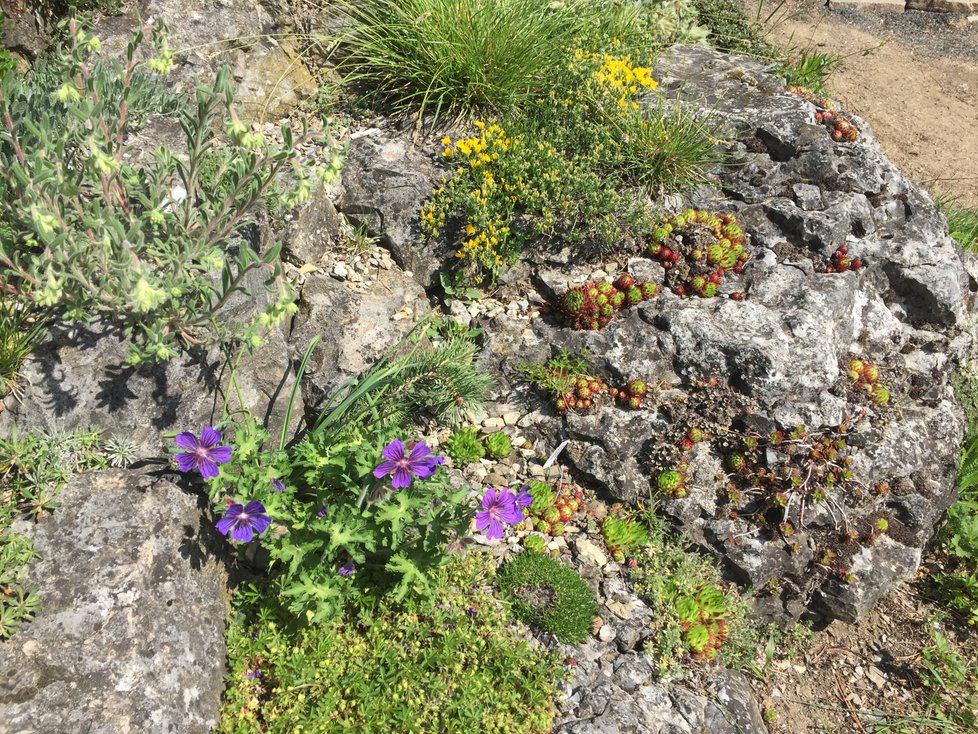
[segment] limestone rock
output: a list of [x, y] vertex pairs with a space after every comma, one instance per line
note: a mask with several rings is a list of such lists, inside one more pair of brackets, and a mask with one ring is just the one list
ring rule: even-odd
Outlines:
[[424, 314], [429, 303], [419, 285], [400, 269], [378, 270], [374, 284], [365, 290], [355, 292], [334, 278], [321, 274], [310, 274], [305, 280], [300, 299], [300, 312], [296, 315], [290, 342], [297, 356], [302, 355], [315, 334], [321, 337], [308, 364], [302, 388], [306, 404], [311, 407], [320, 404], [325, 397], [347, 380], [360, 375], [412, 328], [414, 315]]
[[169, 481], [142, 474], [116, 470], [74, 477], [58, 496], [59, 508], [40, 523], [27, 528], [40, 557], [28, 567], [28, 577], [39, 585], [40, 613], [0, 648], [0, 730], [38, 734], [146, 732], [207, 733], [215, 727], [222, 694], [225, 656], [226, 574], [208, 547], [223, 541], [213, 529], [203, 524], [196, 500]]
[[[142, 18], [157, 18], [167, 23], [169, 46], [177, 51], [173, 70], [166, 77], [167, 85], [175, 91], [192, 93], [196, 86], [212, 82], [218, 70], [226, 64], [230, 69], [236, 88], [235, 100], [246, 122], [275, 120], [286, 115], [315, 90], [314, 80], [294, 48], [287, 42], [279, 43], [274, 36], [280, 29], [278, 19], [272, 16], [263, 4], [238, 0], [223, 0], [203, 8], [197, 0], [148, 0], [141, 9]], [[95, 31], [103, 44], [102, 54], [108, 58], [124, 59], [127, 46], [137, 22], [131, 15], [102, 19]], [[148, 53], [148, 43], [142, 53]]]
[[[587, 351], [590, 368], [612, 383], [638, 378], [669, 383], [665, 391], [636, 413], [600, 401], [588, 414], [556, 415], [541, 409], [536, 425], [525, 430], [543, 453], [570, 439], [561, 459], [616, 500], [633, 501], [654, 492], [657, 472], [671, 467], [655, 463], [680, 438], [688, 420], [707, 421], [721, 438], [729, 427], [750, 428], [761, 436], [802, 423], [813, 431], [837, 426], [848, 416], [863, 416], [847, 440], [861, 491], [809, 504], [789, 543], [732, 510], [727, 499], [721, 441], [701, 444], [689, 452], [685, 498], [662, 499], [662, 506], [688, 538], [722, 558], [743, 583], [777, 588], [775, 595], [758, 599], [758, 611], [769, 617], [796, 618], [808, 609], [848, 620], [862, 614], [919, 562], [920, 554], [954, 495], [954, 468], [965, 422], [950, 385], [951, 371], [976, 348], [971, 328], [978, 288], [970, 261], [947, 235], [946, 225], [927, 194], [899, 173], [879, 149], [866, 122], [848, 114], [860, 130], [856, 143], [834, 143], [824, 127], [814, 123], [815, 105], [791, 93], [759, 63], [698, 47], [675, 47], [658, 62], [660, 89], [703, 114], [721, 109], [739, 165], [717, 170], [715, 185], [696, 188], [683, 205], [733, 213], [750, 238], [751, 257], [742, 275], [730, 274], [716, 299], [680, 298], [669, 291], [624, 312], [599, 332], [575, 332], [544, 316], [526, 324], [496, 315], [486, 333], [485, 360], [513, 390], [508, 400], [524, 399], [539, 407], [543, 396], [521, 385], [516, 368], [522, 362], [546, 360], [558, 350]], [[847, 363], [855, 356], [878, 366], [898, 408], [877, 406], [853, 391]], [[593, 266], [574, 267], [542, 254], [532, 279], [546, 295], [592, 276]], [[861, 539], [832, 557], [841, 569], [852, 563], [864, 570], [855, 586], [841, 584], [820, 565], [826, 547], [857, 527]], [[829, 272], [826, 268], [840, 245], [865, 263], [859, 271]], [[888, 517], [895, 531], [867, 547], [864, 530], [873, 517]], [[871, 491], [881, 482], [903, 489], [899, 492]], [[632, 258], [637, 273], [649, 270], [642, 258]], [[747, 294], [741, 301], [726, 297], [735, 290]]]
[[[7, 436], [14, 430], [55, 432], [95, 426], [105, 429], [107, 437], [129, 438], [136, 443], [138, 458], [159, 457], [164, 451], [161, 433], [198, 430], [221, 419], [224, 396], [228, 397], [230, 411], [238, 408], [238, 392], [230, 387], [225, 359], [217, 346], [207, 351], [185, 352], [166, 362], [136, 369], [124, 366], [127, 356], [127, 341], [102, 322], [89, 327], [52, 327], [49, 338], [27, 358], [21, 369], [25, 386], [22, 397], [6, 397], [6, 411], [0, 414], [0, 435]], [[250, 354], [243, 354], [235, 373], [245, 406], [277, 436], [284, 421], [285, 404], [295, 379], [284, 335], [276, 329], [269, 332], [264, 345]]]
[[431, 245], [424, 242], [419, 225], [419, 215], [422, 203], [430, 194], [444, 172], [433, 163], [430, 155], [414, 147], [407, 134], [372, 129], [365, 134], [352, 140], [345, 161], [343, 175], [344, 193], [338, 203], [339, 210], [353, 221], [364, 223], [372, 233], [380, 236], [382, 245], [388, 248], [398, 265], [411, 272], [422, 287], [427, 288], [437, 283], [436, 272], [451, 255], [449, 251], [433, 250]]

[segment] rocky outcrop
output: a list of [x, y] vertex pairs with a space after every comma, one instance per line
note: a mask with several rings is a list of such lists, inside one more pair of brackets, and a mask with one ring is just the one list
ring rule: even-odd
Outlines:
[[[107, 323], [97, 322], [89, 326], [53, 326], [47, 338], [24, 363], [20, 371], [24, 387], [18, 396], [7, 395], [4, 412], [0, 413], [0, 435], [7, 436], [13, 431], [53, 432], [92, 427], [104, 428], [107, 437], [127, 438], [136, 443], [138, 458], [159, 457], [163, 452], [162, 434], [168, 432], [195, 431], [222, 419], [225, 399], [229, 409], [246, 408], [276, 436], [280, 432], [285, 419], [286, 405], [295, 377], [284, 333], [278, 328], [267, 332], [263, 346], [242, 354], [235, 368], [236, 388], [230, 384], [231, 365], [219, 347], [186, 351], [168, 361], [139, 368], [126, 367], [128, 341]], [[250, 298], [238, 293], [231, 300], [225, 318], [247, 318], [266, 301], [260, 278], [249, 278]], [[301, 411], [295, 411], [289, 431], [294, 432]]]
[[[218, 69], [227, 64], [235, 85], [235, 101], [245, 121], [264, 122], [286, 116], [303, 100], [315, 93], [317, 84], [304, 64], [292, 34], [284, 32], [280, 19], [270, 13], [262, 3], [239, 0], [223, 0], [203, 8], [193, 0], [148, 0], [139, 11], [142, 18], [162, 21], [167, 26], [169, 47], [177, 51], [174, 68], [166, 77], [167, 84], [173, 91], [193, 93], [197, 85], [211, 83]], [[103, 55], [109, 58], [123, 59], [137, 21], [130, 15], [106, 18], [99, 24], [95, 32], [103, 42]]]
[[302, 355], [315, 336], [320, 337], [309, 360], [302, 386], [305, 403], [311, 410], [321, 405], [324, 399], [345, 382], [362, 374], [405, 336], [415, 323], [415, 317], [424, 315], [428, 308], [428, 302], [421, 287], [409, 276], [388, 261], [386, 269], [377, 267], [369, 284], [347, 283], [322, 273], [313, 273], [305, 278], [289, 344], [297, 355]]
[[[528, 325], [498, 315], [487, 327], [487, 360], [515, 386], [512, 398], [539, 402], [540, 396], [518, 385], [517, 364], [546, 359], [557, 349], [586, 350], [597, 373], [617, 381], [639, 378], [667, 383], [653, 408], [633, 413], [605, 404], [584, 415], [557, 416], [545, 408], [537, 414], [536, 434], [550, 446], [570, 438], [565, 455], [581, 478], [604, 488], [610, 498], [632, 502], [655, 495], [687, 536], [720, 557], [742, 583], [768, 592], [758, 598], [758, 609], [775, 618], [796, 617], [808, 609], [851, 622], [866, 612], [897, 580], [914, 571], [942, 513], [955, 498], [954, 476], [964, 420], [949, 381], [954, 366], [974, 348], [969, 326], [975, 306], [973, 265], [948, 236], [945, 222], [926, 193], [902, 176], [881, 153], [866, 122], [850, 116], [860, 130], [857, 142], [835, 142], [816, 120], [814, 104], [789, 92], [758, 63], [697, 47], [677, 47], [659, 61], [660, 89], [723, 123], [736, 164], [718, 170], [716, 185], [702, 188], [677, 205], [733, 213], [749, 235], [751, 258], [742, 275], [726, 279], [717, 298], [680, 297], [666, 289], [658, 298], [626, 311], [600, 332], [574, 332], [547, 315]], [[786, 462], [818, 475], [824, 466], [792, 458], [765, 440], [775, 430], [788, 435], [798, 423], [807, 427], [798, 447], [825, 439], [840, 440], [838, 462], [851, 457], [843, 487], [797, 492], [788, 480], [780, 489], [728, 488], [733, 476], [725, 460], [748, 431], [761, 438], [760, 461], [787, 474]], [[663, 281], [661, 264], [639, 257], [588, 268], [540, 259], [533, 277], [539, 295], [550, 298], [568, 285], [626, 269], [638, 278]], [[884, 404], [873, 403], [848, 374], [851, 358], [873, 363], [892, 397]], [[683, 470], [686, 496], [669, 498], [658, 493], [656, 475], [667, 469]], [[840, 245], [866, 265], [857, 271], [827, 272]], [[712, 440], [678, 449], [688, 426], [706, 428]], [[527, 288], [516, 286], [498, 297], [527, 298]]]
[[59, 509], [40, 523], [20, 529], [32, 539], [40, 557], [28, 568], [27, 577], [37, 584], [41, 607], [36, 619], [0, 647], [0, 730], [5, 732], [117, 734], [121, 732], [172, 732], [205, 734], [215, 728], [222, 693], [225, 656], [226, 576], [208, 548], [220, 536], [202, 523], [201, 509], [192, 497], [168, 481], [118, 470], [74, 477], [58, 496]]
[[352, 220], [366, 226], [382, 238], [381, 244], [388, 249], [400, 267], [411, 272], [419, 284], [426, 289], [437, 284], [437, 272], [452, 253], [435, 249], [422, 238], [419, 223], [419, 214], [422, 202], [429, 196], [445, 172], [432, 161], [432, 156], [412, 144], [409, 133], [393, 133], [373, 127], [357, 135], [351, 142], [344, 165], [343, 180], [344, 191], [338, 202], [338, 209]]

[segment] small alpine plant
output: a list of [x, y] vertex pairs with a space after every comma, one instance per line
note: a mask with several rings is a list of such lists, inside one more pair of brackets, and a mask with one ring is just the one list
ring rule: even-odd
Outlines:
[[177, 435], [175, 439], [176, 445], [187, 451], [177, 454], [174, 458], [181, 472], [198, 470], [202, 477], [206, 479], [216, 478], [219, 474], [218, 464], [231, 461], [232, 451], [231, 447], [219, 445], [222, 437], [220, 432], [209, 426], [202, 429], [200, 438], [190, 432], [184, 432]]
[[519, 525], [525, 517], [519, 507], [526, 506], [532, 501], [532, 496], [527, 492], [523, 491], [516, 497], [506, 488], [498, 489], [489, 487], [484, 493], [481, 504], [483, 509], [477, 512], [475, 518], [475, 526], [478, 531], [486, 531], [486, 538], [491, 541], [503, 537], [504, 524], [513, 525]]

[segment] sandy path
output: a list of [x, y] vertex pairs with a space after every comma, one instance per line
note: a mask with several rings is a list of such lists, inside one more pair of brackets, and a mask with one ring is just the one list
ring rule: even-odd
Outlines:
[[968, 206], [978, 206], [978, 23], [948, 15], [909, 13], [897, 18], [828, 11], [815, 0], [796, 0], [797, 6], [771, 30], [770, 38], [782, 44], [840, 54], [845, 60], [826, 85], [828, 93], [850, 110], [867, 120], [884, 151], [900, 170], [933, 191], [944, 191]]

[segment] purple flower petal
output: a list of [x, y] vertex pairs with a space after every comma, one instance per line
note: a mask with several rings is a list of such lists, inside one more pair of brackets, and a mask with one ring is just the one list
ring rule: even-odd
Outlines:
[[478, 511], [475, 516], [475, 526], [477, 530], [482, 531], [486, 529], [490, 521], [490, 513], [487, 509], [482, 511]]
[[280, 481], [276, 479], [271, 479], [270, 483], [272, 487], [272, 492], [277, 493], [284, 492], [285, 488], [284, 484]]
[[515, 502], [518, 507], [526, 507], [532, 505], [533, 498], [529, 491], [530, 489], [528, 485], [522, 488], [516, 497]]
[[495, 518], [491, 518], [488, 524], [488, 528], [486, 535], [487, 540], [493, 540], [501, 538], [503, 534], [503, 526], [501, 522]]
[[420, 480], [426, 479], [434, 473], [435, 469], [434, 467], [420, 466], [414, 466], [414, 472], [415, 476]]
[[201, 446], [207, 449], [210, 449], [216, 446], [221, 440], [221, 433], [208, 425], [202, 429], [200, 442]]
[[223, 535], [227, 535], [235, 523], [235, 518], [227, 516], [217, 521], [215, 525], [218, 531]]
[[424, 442], [416, 442], [412, 448], [409, 458], [410, 462], [413, 463], [420, 461], [430, 453], [430, 450]]
[[394, 462], [398, 462], [404, 459], [405, 453], [405, 448], [402, 442], [395, 438], [391, 443], [386, 446], [382, 451], [382, 456], [389, 461]]
[[521, 510], [514, 505], [510, 507], [502, 508], [499, 513], [499, 517], [508, 524], [513, 525], [517, 525], [524, 520], [524, 516]]
[[194, 451], [198, 449], [200, 445], [196, 436], [189, 432], [182, 432], [175, 437], [175, 442], [179, 447]]
[[181, 453], [174, 457], [177, 463], [179, 470], [183, 472], [187, 472], [191, 471], [197, 467], [198, 459], [197, 455], [192, 453]]
[[252, 516], [266, 513], [266, 509], [263, 504], [263, 503], [258, 500], [251, 500], [245, 505], [244, 510], [247, 515]]
[[224, 463], [230, 461], [232, 457], [232, 448], [228, 446], [215, 446], [207, 451], [209, 458], [216, 463]]
[[267, 529], [271, 521], [267, 515], [260, 515], [252, 518], [251, 524], [257, 534], [260, 535]]
[[237, 541], [247, 543], [253, 539], [254, 533], [251, 524], [245, 522], [243, 523], [236, 524], [232, 531], [232, 538]]
[[219, 474], [219, 469], [216, 463], [205, 457], [200, 457], [198, 460], [198, 467], [203, 478], [208, 479], [217, 477]]
[[393, 488], [397, 489], [409, 487], [412, 482], [412, 477], [410, 471], [407, 469], [399, 466], [393, 474], [392, 483]]
[[385, 461], [373, 470], [373, 475], [379, 479], [395, 471], [398, 465], [395, 461]]
[[482, 506], [485, 510], [489, 510], [496, 502], [496, 490], [493, 488], [487, 488], [484, 494], [482, 501]]

